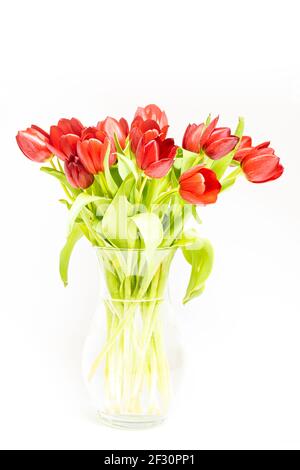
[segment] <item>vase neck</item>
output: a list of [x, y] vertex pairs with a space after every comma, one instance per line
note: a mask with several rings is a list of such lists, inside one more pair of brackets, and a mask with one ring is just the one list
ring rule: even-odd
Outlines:
[[102, 285], [102, 297], [121, 302], [139, 302], [160, 301], [164, 300], [168, 292], [167, 285], [170, 266], [176, 250], [174, 249], [161, 249], [151, 252], [144, 250], [137, 250], [97, 249], [103, 278]]

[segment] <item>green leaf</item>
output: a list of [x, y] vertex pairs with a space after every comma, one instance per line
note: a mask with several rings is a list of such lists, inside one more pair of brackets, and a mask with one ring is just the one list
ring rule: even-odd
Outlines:
[[70, 258], [75, 245], [78, 241], [83, 235], [83, 233], [81, 229], [80, 224], [75, 224], [72, 229], [67, 238], [67, 240], [60, 254], [60, 267], [59, 265], [61, 279], [64, 283], [65, 287], [67, 286], [68, 282], [68, 271]]
[[59, 202], [67, 207], [69, 211], [71, 208], [72, 204], [68, 201], [64, 199], [59, 199]]
[[232, 186], [235, 182], [238, 176], [242, 173], [242, 168], [241, 170], [240, 166], [237, 168], [228, 175], [222, 182], [222, 187], [221, 191], [223, 191], [227, 189]]
[[102, 230], [104, 237], [111, 241], [112, 244], [120, 248], [126, 248], [128, 245], [128, 219], [133, 213], [133, 208], [131, 204], [128, 200], [135, 181], [133, 176], [131, 173], [123, 182], [114, 198], [105, 212], [102, 222]]
[[207, 239], [201, 239], [198, 235], [196, 239], [194, 232], [190, 245], [186, 245], [181, 249], [186, 260], [191, 266], [191, 273], [189, 282], [183, 302], [184, 304], [201, 294], [205, 287], [205, 283], [211, 272], [213, 264], [213, 247]]
[[205, 122], [205, 125], [206, 127], [210, 124], [211, 120], [211, 113], [210, 113], [207, 118]]
[[197, 211], [197, 207], [198, 206], [194, 205], [192, 207], [192, 214], [195, 220], [198, 224], [202, 224], [202, 221], [199, 216]]
[[110, 169], [109, 161], [110, 153], [111, 146], [109, 144], [104, 158], [104, 172], [108, 189], [112, 196], [113, 195], [114, 196], [117, 192], [118, 191], [118, 187], [115, 182], [111, 174]]
[[104, 215], [102, 222], [102, 230], [104, 237], [111, 241], [115, 246], [122, 248], [126, 248], [128, 241], [128, 217], [130, 213], [131, 209], [131, 205], [128, 201], [125, 195], [119, 195], [116, 199], [116, 196], [113, 201], [107, 209]]
[[160, 218], [156, 214], [148, 212], [138, 214], [132, 217], [131, 219], [136, 225], [140, 233], [143, 240], [143, 244], [145, 248], [151, 250], [156, 248], [160, 245], [163, 240], [164, 235], [163, 228]]
[[96, 207], [96, 213], [97, 217], [103, 217], [108, 207], [111, 203], [112, 200], [108, 198], [103, 197], [99, 197], [99, 199], [95, 201], [94, 202], [94, 203]]
[[181, 174], [188, 170], [196, 164], [199, 159], [199, 154], [193, 152], [187, 151], [189, 150], [182, 149], [183, 155], [182, 159]]
[[123, 154], [123, 150], [119, 142], [119, 141], [118, 137], [116, 133], [114, 133], [114, 141], [117, 153]]
[[59, 171], [52, 168], [46, 167], [41, 167], [40, 170], [41, 171], [50, 175], [54, 177], [59, 180], [59, 182], [66, 186], [74, 195], [79, 194], [81, 191], [71, 186], [67, 180], [65, 175], [64, 173]]
[[69, 216], [68, 231], [69, 234], [72, 231], [74, 224], [78, 216], [83, 208], [90, 203], [104, 199], [106, 199], [99, 196], [89, 195], [86, 193], [80, 193], [77, 197], [72, 206], [70, 212]]
[[198, 234], [196, 230], [194, 229], [189, 229], [182, 233], [180, 238], [178, 238], [174, 244], [171, 246], [175, 247], [179, 247], [190, 246], [196, 242], [198, 238]]
[[136, 182], [138, 179], [138, 172], [135, 163], [127, 157], [122, 154], [118, 153], [117, 152], [118, 160], [118, 170], [122, 180], [125, 180], [126, 178], [129, 174], [133, 174], [135, 178]]
[[[216, 161], [215, 160], [211, 166], [211, 169], [215, 172], [218, 179], [220, 179], [224, 174], [227, 169], [231, 163], [237, 150], [239, 146], [239, 142], [233, 151], [231, 152], [226, 156]], [[241, 116], [239, 119], [238, 125], [234, 134], [235, 135], [241, 140], [242, 134], [243, 136], [244, 126], [244, 120]]]

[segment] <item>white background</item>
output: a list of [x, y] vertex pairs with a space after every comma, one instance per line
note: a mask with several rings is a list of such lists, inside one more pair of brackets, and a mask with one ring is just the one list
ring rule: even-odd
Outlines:
[[[2, 5], [0, 31], [1, 51], [0, 98], [1, 132], [0, 359], [0, 447], [6, 449], [194, 449], [300, 448], [300, 397], [299, 208], [299, 115], [300, 97], [299, 64], [299, 14], [296, 1], [150, 1], [12, 1]], [[56, 201], [61, 195], [59, 186], [20, 153], [14, 139], [17, 130], [34, 123], [46, 128], [61, 117], [76, 116], [89, 125], [108, 115], [132, 117], [136, 106], [155, 102], [166, 110], [171, 124], [170, 132], [179, 143], [188, 122], [201, 122], [209, 112], [221, 115], [221, 124], [235, 126], [238, 115], [246, 116], [246, 133], [254, 136], [255, 144], [270, 138], [286, 169], [282, 179], [263, 185], [255, 185], [242, 180], [215, 205], [201, 210], [203, 232], [214, 244], [216, 256], [215, 267], [204, 295], [181, 311], [181, 327], [186, 344], [187, 368], [181, 394], [168, 422], [161, 427], [141, 432], [124, 432], [103, 427], [96, 422], [80, 377], [80, 352], [97, 301], [98, 269], [93, 250], [83, 241], [77, 246], [71, 265], [70, 287], [64, 290], [58, 275], [58, 255], [65, 238], [66, 212]], [[173, 300], [177, 304], [187, 278], [187, 269], [179, 258], [173, 272]]]

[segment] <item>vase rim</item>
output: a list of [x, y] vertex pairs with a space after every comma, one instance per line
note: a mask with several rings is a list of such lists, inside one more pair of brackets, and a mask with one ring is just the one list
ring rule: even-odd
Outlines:
[[152, 250], [151, 249], [143, 248], [128, 248], [108, 247], [102, 247], [96, 246], [94, 247], [97, 251], [101, 251], [124, 252], [152, 252], [150, 251], [157, 252], [162, 252], [166, 251], [167, 252], [175, 251], [179, 248], [177, 246], [165, 247], [159, 247]]

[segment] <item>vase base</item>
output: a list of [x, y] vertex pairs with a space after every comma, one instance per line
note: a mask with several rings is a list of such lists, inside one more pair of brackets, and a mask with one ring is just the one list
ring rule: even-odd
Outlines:
[[130, 430], [139, 430], [151, 428], [162, 424], [165, 420], [165, 416], [157, 416], [145, 415], [141, 416], [137, 415], [111, 415], [103, 413], [98, 411], [98, 416], [100, 420], [104, 425], [109, 426], [114, 428]]

